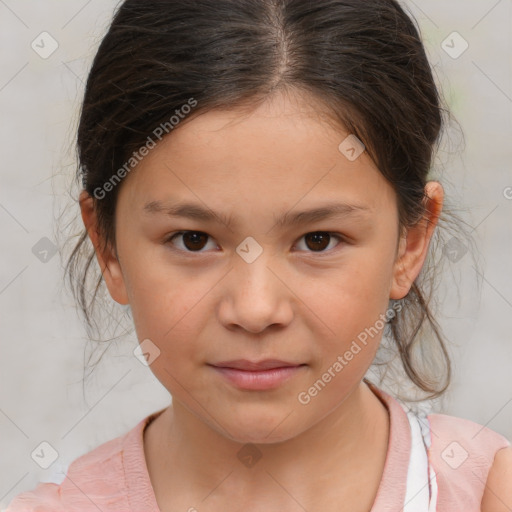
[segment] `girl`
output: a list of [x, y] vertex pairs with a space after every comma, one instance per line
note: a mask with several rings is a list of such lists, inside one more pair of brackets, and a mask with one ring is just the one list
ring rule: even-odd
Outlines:
[[449, 385], [450, 363], [420, 276], [444, 203], [442, 184], [427, 178], [443, 125], [443, 108], [418, 31], [396, 0], [127, 0], [121, 4], [95, 58], [86, 87], [77, 140], [83, 189], [79, 201], [85, 232], [67, 264], [72, 283], [88, 238], [95, 248], [85, 264], [75, 292], [89, 322], [93, 305], [86, 303], [86, 278], [95, 254], [112, 300], [129, 306], [140, 345], [139, 355], [172, 396], [171, 405], [146, 417], [124, 435], [107, 442], [72, 462], [62, 483], [45, 483], [13, 499], [8, 511], [186, 511], [323, 511], [494, 512], [512, 510], [512, 446], [503, 436], [469, 420], [411, 410], [366, 377], [385, 333], [395, 344], [409, 380], [430, 399], [442, 395]]

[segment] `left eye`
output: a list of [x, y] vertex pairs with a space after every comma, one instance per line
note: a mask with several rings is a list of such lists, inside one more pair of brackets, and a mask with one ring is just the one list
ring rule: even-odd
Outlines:
[[327, 232], [314, 232], [306, 234], [302, 238], [306, 239], [306, 245], [314, 252], [328, 252], [324, 250], [330, 245], [333, 238], [338, 239], [341, 243], [342, 239], [340, 236]]

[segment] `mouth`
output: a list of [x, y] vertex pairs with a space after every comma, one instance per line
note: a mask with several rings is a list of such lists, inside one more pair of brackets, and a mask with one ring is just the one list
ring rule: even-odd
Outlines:
[[226, 361], [213, 364], [209, 364], [216, 372], [233, 385], [241, 389], [250, 390], [264, 390], [276, 388], [298, 373], [308, 365], [304, 364], [288, 362], [274, 359], [270, 359], [257, 362], [242, 359], [238, 360]]
[[293, 367], [300, 366], [300, 363], [295, 363], [274, 359], [268, 359], [256, 362], [244, 359], [239, 359], [237, 360], [225, 361], [213, 364], [212, 365], [216, 367], [238, 369], [236, 370], [252, 371], [267, 370], [279, 368]]

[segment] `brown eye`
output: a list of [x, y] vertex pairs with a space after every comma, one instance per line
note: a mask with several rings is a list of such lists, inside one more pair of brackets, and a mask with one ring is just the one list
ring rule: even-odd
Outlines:
[[302, 237], [305, 241], [306, 249], [307, 250], [315, 252], [329, 252], [324, 249], [328, 248], [333, 238], [335, 238], [341, 241], [341, 237], [327, 232], [314, 232], [306, 234]]
[[185, 249], [179, 249], [188, 252], [198, 252], [205, 247], [209, 238], [211, 238], [206, 233], [197, 231], [185, 231], [183, 232], [179, 232], [170, 237], [165, 243], [172, 243], [174, 246], [174, 239], [181, 237], [182, 239], [182, 245]]
[[199, 250], [203, 248], [209, 236], [204, 233], [196, 232], [188, 232], [183, 234], [183, 238], [184, 244], [188, 249], [193, 250]]
[[330, 235], [326, 233], [313, 233], [306, 235], [306, 242], [309, 248], [313, 250], [324, 250], [328, 246], [330, 239]]

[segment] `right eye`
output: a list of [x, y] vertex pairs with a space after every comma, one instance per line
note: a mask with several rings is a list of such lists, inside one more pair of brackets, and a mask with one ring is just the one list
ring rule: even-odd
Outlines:
[[[173, 249], [178, 250], [184, 252], [205, 252], [201, 250], [205, 245], [208, 238], [210, 238], [208, 234], [198, 231], [181, 231], [171, 235], [165, 239], [164, 244], [165, 245], [171, 244]], [[176, 244], [174, 242], [175, 239], [182, 239], [181, 248], [176, 248]]]

